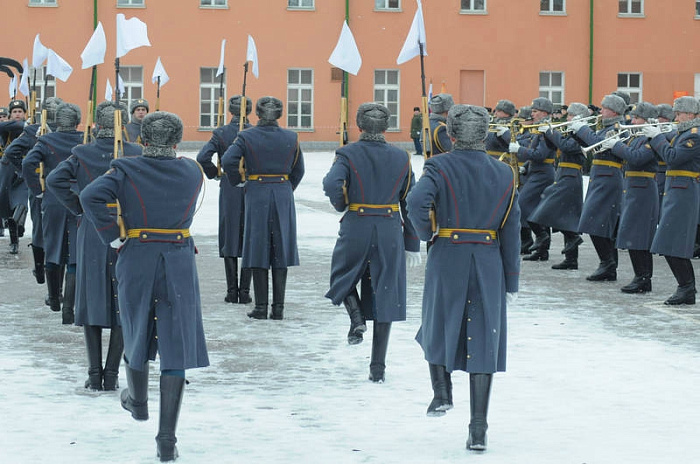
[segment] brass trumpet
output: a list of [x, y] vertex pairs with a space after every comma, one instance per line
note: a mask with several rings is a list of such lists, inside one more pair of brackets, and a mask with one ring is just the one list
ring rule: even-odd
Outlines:
[[550, 129], [554, 130], [558, 130], [564, 135], [570, 134], [571, 130], [570, 126], [575, 121], [579, 121], [584, 122], [591, 127], [595, 127], [597, 124], [600, 117], [599, 115], [594, 115], [578, 119], [555, 124], [546, 123], [542, 123], [531, 125], [526, 125], [520, 126], [524, 129], [528, 129], [532, 132], [539, 133], [543, 133]]
[[605, 143], [615, 139], [616, 143], [618, 141], [623, 142], [635, 136], [629, 129], [622, 129], [620, 130], [612, 130], [607, 133], [605, 138], [598, 142], [587, 147], [581, 147], [581, 151], [582, 151], [584, 155], [588, 156], [589, 153], [595, 155], [607, 151], [602, 147]]
[[656, 127], [663, 133], [667, 133], [675, 130], [676, 123], [670, 122], [659, 122], [656, 120], [650, 119], [650, 122], [645, 124], [637, 124], [619, 125], [620, 130], [626, 130], [630, 131], [631, 135], [633, 136], [639, 133], [646, 127]]

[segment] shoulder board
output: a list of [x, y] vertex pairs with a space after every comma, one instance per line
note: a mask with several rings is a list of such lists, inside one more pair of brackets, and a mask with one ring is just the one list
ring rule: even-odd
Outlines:
[[698, 127], [694, 127], [691, 129], [691, 133], [693, 134], [697, 134], [698, 132]]
[[646, 147], [644, 148], [651, 149], [651, 145], [648, 143], [647, 142], [644, 146]]

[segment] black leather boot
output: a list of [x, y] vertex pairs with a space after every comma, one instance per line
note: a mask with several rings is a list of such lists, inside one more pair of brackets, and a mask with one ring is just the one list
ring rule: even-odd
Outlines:
[[119, 371], [119, 367], [123, 353], [123, 339], [122, 328], [119, 326], [113, 326], [110, 331], [110, 337], [109, 346], [105, 362], [103, 374], [103, 387], [105, 391], [116, 391], [119, 387], [118, 379]]
[[621, 288], [621, 292], [630, 294], [651, 292], [652, 288], [651, 281], [653, 265], [653, 258], [650, 252], [642, 250], [628, 250], [635, 276], [632, 281], [627, 285]]
[[84, 333], [87, 352], [88, 366], [88, 378], [85, 383], [85, 388], [95, 391], [99, 391], [103, 389], [103, 384], [102, 377], [103, 373], [102, 366], [102, 329], [98, 326], [84, 325]]
[[678, 283], [678, 287], [672, 296], [663, 303], [667, 305], [672, 305], [695, 304], [695, 296], [696, 292], [694, 271], [690, 259], [666, 256], [665, 257]]
[[348, 344], [353, 345], [360, 344], [363, 340], [363, 333], [365, 333], [367, 329], [366, 323], [361, 309], [359, 296], [356, 288], [353, 288], [352, 292], [342, 301], [350, 318], [350, 328], [347, 337]]
[[548, 228], [543, 227], [538, 224], [531, 223], [531, 229], [536, 232], [536, 237], [534, 245], [534, 251], [529, 255], [523, 258], [523, 260], [530, 261], [547, 261], [549, 257], [549, 249], [551, 241], [551, 236]]
[[600, 262], [598, 269], [592, 274], [586, 277], [587, 280], [592, 281], [615, 281], [617, 276], [616, 271], [616, 263], [612, 258], [602, 262]]
[[272, 293], [273, 298], [271, 310], [270, 319], [277, 320], [281, 320], [283, 319], [287, 274], [287, 268], [272, 268], [272, 282], [273, 286]]
[[45, 269], [46, 278], [46, 282], [48, 290], [48, 304], [53, 312], [61, 312], [61, 303], [60, 299], [61, 295], [61, 268], [56, 265], [50, 265]]
[[232, 303], [238, 303], [238, 275], [237, 258], [233, 257], [224, 257], [225, 273], [227, 288], [227, 293], [224, 299], [225, 302]]
[[267, 314], [268, 303], [269, 281], [268, 270], [260, 268], [251, 268], [254, 286], [255, 302], [255, 307], [253, 311], [247, 313], [248, 317], [256, 319], [267, 319], [268, 315]]
[[574, 270], [578, 269], [578, 247], [582, 241], [581, 237], [576, 234], [571, 234], [570, 236], [568, 232], [564, 234], [564, 240], [565, 244], [564, 249], [565, 259], [560, 263], [552, 265], [552, 269], [559, 270]]
[[8, 218], [6, 222], [10, 237], [10, 254], [18, 254], [19, 245], [18, 244], [18, 234], [17, 223], [12, 218]]
[[427, 410], [427, 416], [440, 416], [445, 415], [447, 410], [451, 409], [453, 406], [451, 398], [451, 382], [450, 375], [446, 370], [445, 366], [432, 364], [429, 364], [429, 368], [434, 396]]
[[247, 304], [252, 302], [252, 299], [250, 295], [250, 287], [252, 278], [252, 274], [250, 268], [241, 268], [238, 298], [238, 303], [243, 304]]
[[534, 244], [532, 236], [532, 232], [530, 228], [521, 226], [520, 232], [521, 238], [521, 249], [520, 254], [530, 254], [530, 249]]
[[469, 426], [469, 433], [466, 445], [467, 449], [471, 450], [482, 451], [486, 450], [487, 442], [487, 437], [486, 433], [488, 426], [487, 421], [487, 417], [492, 378], [492, 374], [480, 374], [470, 373], [470, 402], [471, 418]]
[[31, 244], [33, 254], [34, 262], [34, 269], [32, 272], [38, 284], [45, 284], [45, 273], [44, 262], [45, 256], [44, 249]]
[[160, 400], [159, 429], [156, 437], [157, 447], [157, 454], [161, 462], [173, 461], [179, 456], [176, 445], [177, 439], [175, 434], [184, 392], [185, 380], [183, 377], [167, 375], [160, 375]]
[[62, 324], [66, 325], [74, 323], [74, 307], [76, 288], [76, 272], [67, 272], [65, 276], [65, 280], [64, 299], [62, 309]]
[[149, 366], [147, 362], [143, 367], [145, 369], [140, 371], [132, 368], [125, 361], [125, 369], [128, 388], [121, 391], [121, 404], [124, 409], [130, 411], [133, 418], [138, 421], [143, 421], [148, 420], [148, 388]]
[[565, 245], [561, 253], [562, 254], [566, 255], [568, 252], [578, 248], [583, 242], [582, 238], [579, 234], [575, 234], [567, 232], [564, 235], [565, 241]]
[[373, 340], [372, 344], [370, 368], [369, 380], [376, 383], [383, 383], [385, 380], [386, 355], [391, 327], [391, 322], [381, 323], [375, 321], [373, 331]]

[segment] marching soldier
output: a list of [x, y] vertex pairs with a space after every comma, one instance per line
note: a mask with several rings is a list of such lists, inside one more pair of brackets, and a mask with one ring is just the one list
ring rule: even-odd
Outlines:
[[135, 143], [142, 144], [141, 136], [141, 124], [143, 119], [149, 112], [149, 105], [147, 100], [143, 99], [133, 100], [130, 106], [130, 122], [124, 126], [127, 133], [128, 141]]
[[209, 366], [202, 320], [199, 283], [195, 259], [195, 244], [189, 232], [204, 179], [200, 166], [190, 159], [177, 157], [174, 148], [182, 139], [183, 126], [179, 116], [166, 112], [157, 112], [145, 116], [142, 124], [143, 156], [127, 157], [113, 160], [109, 171], [85, 187], [80, 196], [85, 215], [93, 224], [104, 244], [119, 244], [120, 226], [111, 206], [117, 199], [127, 238], [120, 250], [116, 268], [120, 314], [124, 339], [125, 363], [128, 388], [121, 391], [121, 406], [130, 412], [135, 420], [148, 420], [148, 360], [154, 360], [157, 351], [160, 358], [160, 403], [157, 453], [161, 461], [172, 461], [178, 457], [175, 434], [185, 386], [185, 369]]
[[0, 122], [3, 122], [8, 120], [9, 118], [9, 112], [8, 107], [0, 107]]
[[[325, 296], [336, 305], [343, 303], [350, 318], [350, 329], [347, 336], [349, 345], [362, 342], [367, 320], [374, 320], [374, 327], [369, 379], [374, 382], [384, 382], [388, 341], [392, 322], [406, 320], [406, 265], [420, 265], [420, 242], [412, 225], [407, 219], [405, 198], [415, 181], [410, 161], [405, 152], [386, 143], [384, 133], [388, 127], [390, 113], [385, 106], [374, 103], [363, 103], [357, 110], [357, 125], [361, 132], [359, 141], [337, 149], [334, 163], [323, 181], [324, 192], [336, 210], [345, 213], [340, 222], [340, 229], [332, 257], [330, 287]], [[369, 269], [373, 304], [361, 301], [356, 286]]]
[[[484, 108], [466, 105], [454, 105], [448, 113], [447, 130], [454, 144], [454, 151], [426, 160], [423, 174], [407, 198], [409, 218], [416, 228], [421, 240], [435, 240], [427, 258], [422, 309], [422, 324], [416, 336], [429, 366], [434, 397], [428, 408], [427, 415], [442, 415], [453, 406], [451, 373], [456, 369], [469, 372], [471, 417], [467, 445], [468, 450], [486, 450], [487, 415], [493, 372], [505, 371], [506, 349], [506, 300], [514, 300], [518, 290], [520, 209], [518, 205], [514, 171], [506, 164], [495, 160], [485, 153], [484, 141], [488, 132], [489, 117]], [[431, 217], [433, 209], [437, 230], [436, 238]]]
[[[240, 121], [241, 95], [237, 95], [229, 98], [229, 111], [232, 117], [230, 123], [214, 130], [211, 139], [200, 151], [197, 158], [208, 178], [219, 180], [219, 227], [218, 231], [219, 247], [219, 256], [224, 259], [227, 293], [224, 301], [231, 303], [237, 303], [246, 304], [252, 301], [250, 296], [251, 270], [243, 267], [240, 274], [240, 286], [238, 280], [238, 257], [242, 256], [244, 221], [244, 188], [240, 185], [231, 184], [227, 175], [222, 176], [217, 166], [211, 161], [216, 153], [221, 158], [239, 133]], [[246, 116], [252, 111], [252, 101], [246, 96]], [[250, 127], [250, 123], [245, 122], [245, 128]]]
[[[89, 144], [75, 146], [70, 157], [52, 170], [46, 181], [46, 185], [60, 203], [79, 218], [78, 222], [76, 252], [77, 256], [75, 312], [75, 325], [83, 326], [88, 363], [88, 378], [84, 387], [94, 391], [105, 390], [117, 390], [119, 367], [123, 350], [123, 340], [117, 300], [117, 286], [115, 272], [117, 254], [115, 249], [102, 242], [93, 223], [82, 215], [79, 193], [98, 176], [107, 171], [114, 156], [114, 113], [121, 110], [124, 120], [127, 114], [126, 107], [106, 100], [97, 106], [95, 119], [98, 129], [95, 140]], [[109, 347], [103, 369], [102, 354], [102, 329], [110, 329]], [[123, 156], [136, 156], [141, 154], [141, 146], [126, 142], [123, 146]], [[117, 205], [113, 201], [109, 208], [113, 217], [117, 215]]]
[[509, 126], [512, 121], [516, 111], [514, 103], [509, 100], [499, 100], [493, 111], [493, 122], [490, 124], [496, 124], [494, 131], [489, 130], [485, 144], [487, 153], [498, 160], [503, 154], [508, 152], [508, 146], [510, 142], [510, 137]]
[[[0, 123], [0, 230], [4, 230], [1, 222], [5, 221], [10, 235], [10, 254], [17, 254], [19, 247], [20, 225], [24, 230], [24, 217], [26, 217], [26, 207], [27, 199], [26, 186], [23, 182], [21, 176], [16, 174], [9, 161], [3, 154], [10, 144], [22, 134], [25, 125], [26, 111], [26, 103], [21, 100], [12, 100], [9, 104], [9, 119]], [[25, 205], [22, 213], [21, 205]]]
[[673, 109], [678, 126], [678, 135], [669, 143], [657, 126], [648, 126], [643, 129], [645, 135], [651, 139], [650, 144], [656, 152], [667, 164], [665, 194], [661, 210], [661, 216], [650, 251], [664, 256], [678, 283], [677, 291], [663, 303], [667, 305], [694, 304], [696, 291], [694, 270], [690, 258], [692, 257], [700, 207], [700, 118], [700, 103], [693, 97], [685, 96], [675, 99]]
[[[659, 208], [660, 208], [658, 217], [660, 218], [660, 212], [664, 195], [664, 189], [666, 177], [666, 162], [659, 158], [656, 176], [657, 187], [659, 192]], [[671, 105], [665, 103], [657, 105], [658, 115], [658, 121], [661, 123], [673, 123], [675, 116]], [[677, 131], [675, 128], [672, 130], [664, 133], [669, 143], [677, 136]]]
[[431, 113], [429, 117], [431, 135], [432, 149], [431, 156], [446, 152], [451, 150], [451, 142], [449, 137], [446, 132], [446, 117], [449, 110], [455, 103], [451, 94], [444, 93], [442, 94], [434, 95], [430, 100], [429, 104]]
[[283, 320], [284, 301], [288, 267], [299, 265], [296, 232], [296, 215], [293, 192], [300, 182], [304, 174], [304, 161], [296, 133], [279, 127], [277, 120], [282, 116], [283, 103], [275, 97], [261, 97], [256, 104], [256, 114], [259, 120], [257, 125], [240, 132], [223, 156], [222, 163], [232, 185], [236, 185], [245, 180], [245, 228], [244, 232], [242, 268], [252, 268], [255, 299], [255, 309], [247, 314], [250, 318], [267, 319], [269, 279], [268, 270], [272, 268], [273, 301], [270, 319]]
[[624, 120], [624, 124], [631, 124], [632, 115], [630, 113], [632, 107], [631, 102], [631, 97], [629, 93], [620, 90], [617, 90], [610, 93], [620, 97], [624, 100], [626, 107], [623, 116]]

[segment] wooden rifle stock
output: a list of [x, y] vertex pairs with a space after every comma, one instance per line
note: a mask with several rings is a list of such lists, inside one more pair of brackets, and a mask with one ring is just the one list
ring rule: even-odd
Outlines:
[[340, 118], [340, 130], [339, 128], [340, 139], [339, 141], [341, 146], [347, 145], [348, 141], [348, 120], [347, 116], [348, 110], [348, 106], [347, 97], [341, 97]]
[[[218, 101], [217, 127], [222, 127], [224, 119], [223, 110], [223, 97], [224, 96], [220, 95]], [[218, 178], [222, 177], [223, 173], [221, 159], [222, 154], [219, 153], [217, 157], [217, 176]]]
[[93, 120], [93, 101], [89, 99], [87, 107], [87, 114], [83, 139], [83, 144], [89, 143], [91, 137], [91, 133]]
[[[121, 115], [122, 117], [121, 109], [117, 108], [114, 113], [114, 159], [116, 159], [123, 156], [122, 120]], [[127, 236], [122, 214], [121, 207], [118, 200], [116, 201], [117, 207], [117, 221], [121, 240], [125, 240]]]
[[[41, 125], [37, 133], [37, 137], [43, 136], [48, 132], [47, 119], [47, 110], [43, 109], [41, 113]], [[42, 193], [46, 191], [45, 180], [45, 166], [43, 160], [39, 165], [39, 180]]]
[[423, 154], [425, 159], [429, 158], [432, 154], [432, 143], [431, 139], [430, 126], [428, 106], [428, 100], [427, 96], [423, 96], [421, 100], [421, 106], [422, 128], [421, 132], [422, 136], [423, 146]]

